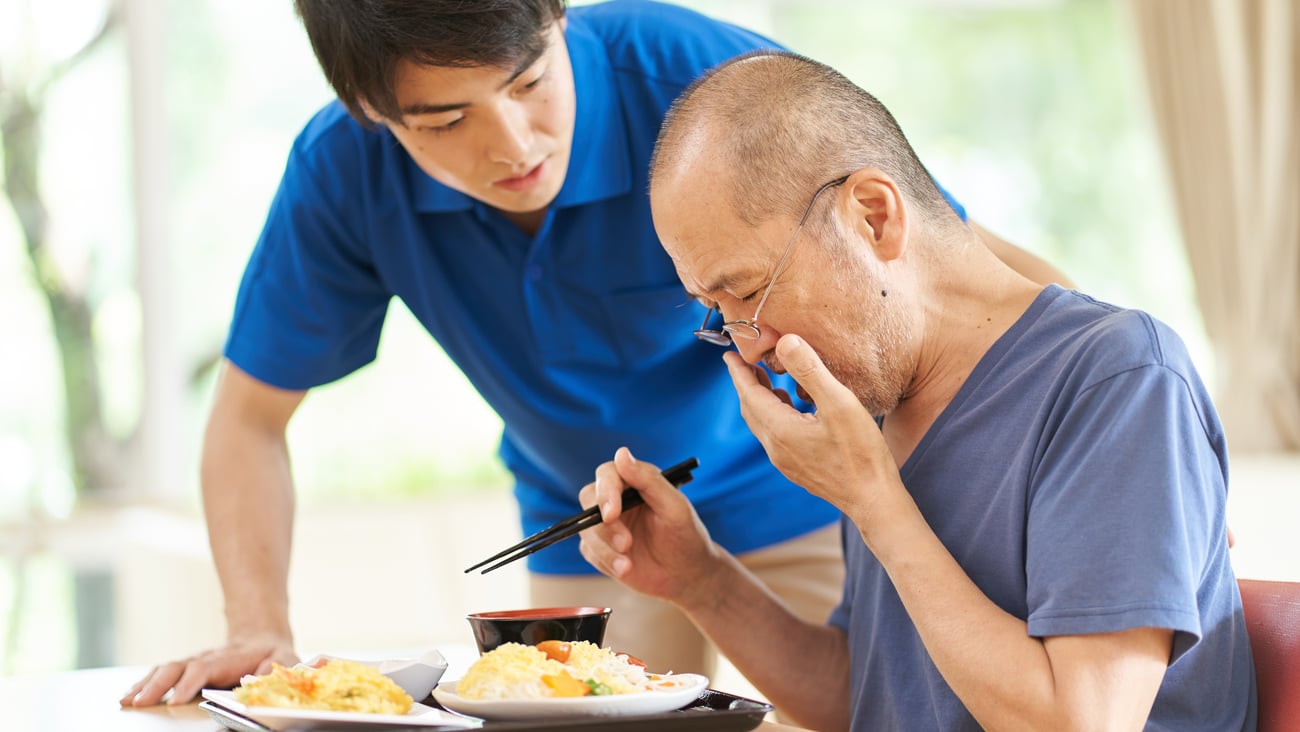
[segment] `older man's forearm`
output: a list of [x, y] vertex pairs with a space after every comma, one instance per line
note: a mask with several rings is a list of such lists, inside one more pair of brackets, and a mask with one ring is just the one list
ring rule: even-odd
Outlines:
[[712, 573], [709, 587], [693, 593], [690, 602], [681, 604], [682, 608], [728, 659], [792, 722], [817, 730], [847, 729], [849, 724], [849, 659], [846, 635], [833, 626], [809, 624], [797, 616], [734, 557], [726, 554], [722, 570]]
[[1051, 649], [1046, 641], [1029, 635], [1026, 622], [1002, 610], [978, 588], [935, 535], [907, 495], [859, 523], [865, 542], [884, 566], [935, 665], [954, 692], [985, 730], [1044, 730], [1141, 729], [1158, 691], [1171, 645], [1171, 632], [1140, 628], [1126, 633], [1062, 637]]

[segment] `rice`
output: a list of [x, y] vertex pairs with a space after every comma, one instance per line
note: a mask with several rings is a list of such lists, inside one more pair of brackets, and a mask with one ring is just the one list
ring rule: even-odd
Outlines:
[[546, 654], [532, 646], [515, 643], [506, 643], [480, 657], [457, 684], [456, 694], [464, 698], [490, 700], [547, 698], [557, 696], [542, 677], [565, 674], [581, 682], [603, 684], [613, 695], [647, 691], [647, 676], [641, 667], [628, 663], [626, 658], [589, 642], [572, 642], [569, 660], [564, 663], [548, 658]]
[[563, 665], [551, 659], [534, 647], [516, 643], [506, 643], [480, 657], [468, 670], [456, 687], [457, 695], [469, 699], [523, 699], [551, 697], [550, 690], [541, 680], [542, 675], [554, 675], [563, 672]]
[[628, 662], [625, 656], [616, 655], [610, 650], [585, 641], [571, 643], [571, 654], [566, 664], [572, 669], [570, 674], [581, 680], [591, 679], [608, 687], [612, 693], [621, 694], [646, 690], [647, 675], [644, 668]]

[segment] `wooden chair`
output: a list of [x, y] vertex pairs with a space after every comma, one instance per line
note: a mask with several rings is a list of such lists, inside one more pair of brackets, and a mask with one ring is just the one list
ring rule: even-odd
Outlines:
[[1294, 732], [1300, 729], [1300, 582], [1290, 582], [1238, 579], [1256, 671], [1258, 696], [1258, 732]]

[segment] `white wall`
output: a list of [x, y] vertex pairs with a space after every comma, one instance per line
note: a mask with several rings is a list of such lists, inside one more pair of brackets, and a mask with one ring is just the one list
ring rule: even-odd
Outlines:
[[[290, 584], [291, 619], [298, 649], [304, 655], [360, 649], [412, 648], [474, 642], [464, 615], [474, 611], [527, 607], [522, 562], [485, 575], [462, 573], [463, 568], [519, 540], [517, 508], [509, 493], [498, 492], [461, 498], [301, 511], [295, 532]], [[119, 663], [152, 664], [165, 659], [179, 658], [222, 642], [224, 635], [221, 595], [208, 551], [204, 527], [198, 518], [156, 513], [137, 516], [117, 562]]]
[[1232, 552], [1234, 568], [1239, 577], [1248, 578], [1300, 581], [1300, 454], [1240, 456], [1231, 459], [1228, 510], [1228, 523], [1237, 538]]

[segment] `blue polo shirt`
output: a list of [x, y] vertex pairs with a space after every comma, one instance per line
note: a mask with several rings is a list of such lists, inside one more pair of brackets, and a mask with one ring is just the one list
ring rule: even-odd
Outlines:
[[[525, 534], [578, 511], [577, 492], [620, 445], [664, 467], [695, 455], [702, 463], [686, 490], [715, 540], [734, 553], [758, 549], [831, 524], [839, 517], [834, 508], [782, 478], [745, 425], [719, 350], [694, 338], [705, 311], [688, 298], [654, 232], [648, 205], [648, 162], [659, 127], [672, 100], [700, 73], [742, 52], [775, 46], [768, 39], [681, 8], [649, 2], [617, 2], [570, 9], [566, 35], [578, 95], [574, 144], [565, 182], [535, 237], [522, 232], [492, 208], [433, 180], [419, 169], [386, 129], [364, 129], [336, 102], [323, 108], [300, 133], [241, 285], [224, 355], [250, 375], [281, 388], [301, 390], [339, 379], [373, 360], [390, 299], [400, 298], [504, 421], [499, 455], [514, 476]], [[575, 539], [529, 557], [529, 569], [545, 573], [591, 573]]]

